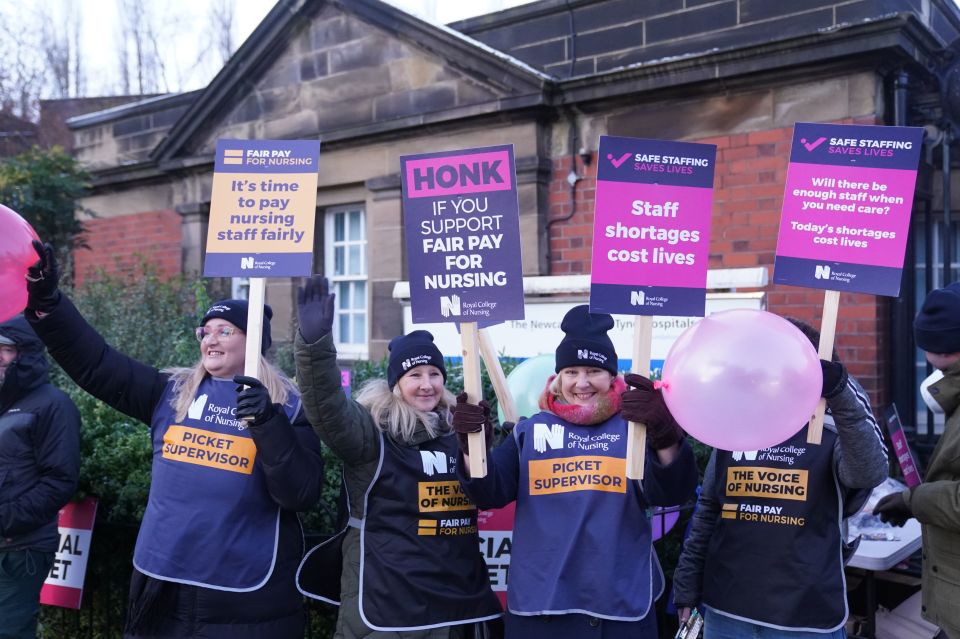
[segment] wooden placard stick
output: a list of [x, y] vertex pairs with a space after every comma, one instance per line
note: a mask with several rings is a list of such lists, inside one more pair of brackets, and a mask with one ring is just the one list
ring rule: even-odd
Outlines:
[[[652, 316], [648, 315], [635, 316], [631, 372], [650, 378], [650, 360], [652, 345]], [[642, 479], [644, 474], [646, 441], [646, 425], [630, 421], [628, 425], [627, 445], [626, 474], [629, 479]]]
[[[840, 291], [826, 290], [825, 293], [818, 351], [819, 358], [824, 360], [831, 361], [834, 344], [839, 305]], [[826, 406], [826, 400], [821, 397], [814, 414], [809, 424], [807, 443], [820, 445], [822, 436], [822, 431]]]
[[[260, 373], [259, 366], [261, 351], [263, 321], [263, 313], [265, 297], [265, 278], [249, 278], [248, 308], [245, 353], [244, 376], [259, 378]], [[249, 422], [254, 418], [250, 417], [245, 420]]]
[[519, 418], [514, 400], [506, 381], [500, 361], [492, 340], [487, 330], [482, 328], [478, 330], [480, 354], [489, 375], [502, 412], [506, 420], [516, 423]]
[[[468, 403], [477, 404], [482, 398], [482, 388], [480, 368], [478, 331], [477, 322], [465, 322], [460, 325], [462, 351], [462, 360], [464, 387]], [[481, 431], [476, 433], [468, 433], [469, 470], [471, 478], [481, 478], [487, 475], [487, 455], [485, 434]]]

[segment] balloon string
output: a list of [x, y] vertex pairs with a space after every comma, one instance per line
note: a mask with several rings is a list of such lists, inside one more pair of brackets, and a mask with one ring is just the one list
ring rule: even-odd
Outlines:
[[654, 386], [654, 389], [665, 389], [669, 388], [669, 383], [662, 380], [654, 380], [653, 382]]

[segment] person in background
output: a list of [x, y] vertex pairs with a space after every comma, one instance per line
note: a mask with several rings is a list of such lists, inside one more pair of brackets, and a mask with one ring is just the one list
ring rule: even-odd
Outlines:
[[80, 465], [80, 414], [70, 398], [48, 382], [48, 364], [43, 352], [43, 345], [22, 315], [0, 324], [0, 639], [25, 639], [35, 637], [41, 587], [50, 570], [59, 543], [58, 512], [69, 500], [76, 489]]
[[[316, 275], [299, 292], [298, 314], [300, 325], [295, 344], [296, 364], [306, 412], [320, 437], [343, 462], [343, 476], [349, 503], [350, 524], [334, 541], [332, 552], [316, 554], [325, 559], [311, 564], [312, 550], [301, 570], [301, 582], [325, 575], [343, 574], [339, 584], [323, 585], [324, 592], [339, 591], [339, 597], [324, 600], [341, 602], [334, 638], [472, 639], [491, 636], [502, 609], [490, 587], [488, 571], [479, 549], [476, 507], [464, 496], [457, 481], [457, 441], [449, 422], [455, 399], [445, 385], [447, 375], [443, 358], [430, 333], [421, 329], [390, 340], [387, 378], [366, 381], [354, 402], [343, 392], [333, 337], [334, 297], [325, 278]], [[307, 595], [319, 598], [318, 593], [300, 586]]]
[[[312, 507], [320, 498], [323, 476], [321, 444], [302, 415], [298, 392], [294, 383], [260, 356], [260, 378], [244, 377], [247, 309], [246, 300], [223, 300], [209, 307], [196, 330], [200, 358], [194, 367], [159, 370], [116, 351], [89, 325], [58, 287], [59, 276], [51, 245], [35, 243], [40, 259], [29, 269], [27, 318], [60, 366], [82, 388], [110, 406], [150, 426], [153, 453], [150, 492], [134, 552], [125, 637], [185, 637], [247, 639], [301, 637], [304, 630], [304, 607], [295, 585], [295, 574], [304, 550], [298, 512]], [[260, 352], [265, 354], [271, 343], [271, 307], [265, 306]]]
[[[563, 637], [610, 639], [656, 639], [658, 635], [654, 602], [663, 581], [652, 545], [648, 508], [681, 504], [694, 496], [698, 475], [692, 449], [652, 382], [638, 375], [618, 376], [617, 355], [607, 332], [615, 325], [610, 314], [591, 314], [585, 304], [569, 310], [560, 325], [565, 335], [556, 350], [556, 374], [547, 379], [539, 403], [541, 412], [518, 422], [509, 437], [488, 455], [488, 475], [481, 479], [468, 476], [467, 436], [483, 429], [489, 442], [492, 433], [488, 406], [468, 404], [459, 397], [453, 418], [464, 460], [457, 467], [466, 494], [482, 509], [500, 508], [516, 501], [506, 627], [507, 639], [556, 639]], [[640, 422], [647, 426], [646, 468], [642, 482], [625, 478], [628, 421]]]
[[[888, 475], [887, 455], [883, 437], [864, 390], [847, 372], [835, 353], [832, 361], [820, 360], [823, 376], [822, 396], [828, 400], [821, 445], [807, 444], [807, 426], [778, 446], [758, 451], [713, 451], [708, 463], [697, 508], [674, 575], [674, 600], [683, 624], [693, 608], [699, 605], [705, 621], [704, 636], [713, 639], [801, 639], [846, 637], [844, 626], [848, 615], [844, 572], [842, 519], [860, 508], [873, 488]], [[816, 346], [820, 341], [817, 331], [803, 322], [791, 320]]]
[[921, 394], [928, 408], [936, 413], [946, 415], [944, 429], [927, 465], [923, 483], [918, 486], [885, 496], [878, 503], [874, 511], [884, 521], [901, 527], [911, 516], [920, 522], [922, 533], [922, 617], [941, 628], [950, 639], [960, 639], [960, 409], [960, 283], [954, 283], [928, 293], [914, 323], [915, 344], [925, 352], [926, 359], [936, 370], [921, 387]]

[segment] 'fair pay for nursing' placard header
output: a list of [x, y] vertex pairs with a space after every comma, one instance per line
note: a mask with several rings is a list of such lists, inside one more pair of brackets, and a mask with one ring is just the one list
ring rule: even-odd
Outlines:
[[316, 193], [318, 177], [319, 140], [218, 140], [204, 274], [209, 277], [273, 277], [310, 276], [312, 269], [314, 224], [316, 215]]

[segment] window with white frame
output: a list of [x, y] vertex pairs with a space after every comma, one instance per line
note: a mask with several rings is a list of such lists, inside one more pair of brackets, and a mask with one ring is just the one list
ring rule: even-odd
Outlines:
[[325, 273], [329, 279], [332, 291], [336, 293], [335, 316], [333, 328], [334, 339], [340, 356], [350, 358], [366, 357], [368, 338], [368, 306], [365, 213], [361, 204], [327, 209], [325, 217], [324, 238]]

